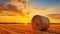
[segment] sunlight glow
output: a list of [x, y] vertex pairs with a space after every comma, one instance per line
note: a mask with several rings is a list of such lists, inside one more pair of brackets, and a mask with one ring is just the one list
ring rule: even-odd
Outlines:
[[[0, 16], [0, 22], [10, 22], [11, 23], [13, 22], [13, 23], [16, 22], [16, 23], [25, 23], [26, 24], [26, 23], [31, 23], [31, 20], [33, 18], [33, 16], [35, 16], [35, 15], [42, 15], [42, 16], [46, 16], [47, 14], [52, 13], [52, 10], [54, 13], [57, 13], [53, 11], [57, 11], [57, 10], [55, 10], [55, 8], [38, 9], [40, 8], [32, 7], [32, 6], [28, 6], [26, 5], [26, 8], [23, 7], [25, 6], [24, 4], [25, 4], [25, 3], [22, 3], [22, 2], [15, 2], [15, 1], [9, 2], [5, 4], [11, 4], [14, 5], [16, 7], [16, 9], [12, 8], [9, 10], [6, 9], [6, 10], [0, 10], [0, 11], [2, 11], [2, 13], [0, 13], [1, 14], [6, 16]], [[47, 17], [49, 18], [51, 23], [55, 23], [56, 22], [57, 23], [58, 22], [59, 23], [60, 22], [60, 19], [58, 20]], [[13, 14], [14, 16], [10, 16], [10, 14]], [[28, 2], [28, 0], [26, 0], [26, 4]], [[12, 11], [10, 11], [11, 9]], [[5, 9], [5, 8], [4, 8]], [[13, 10], [12, 9], [13, 9]], [[9, 14], [8, 14], [9, 13]], [[8, 14], [8, 15], [7, 15]], [[6, 15], [7, 15], [7, 16]]]

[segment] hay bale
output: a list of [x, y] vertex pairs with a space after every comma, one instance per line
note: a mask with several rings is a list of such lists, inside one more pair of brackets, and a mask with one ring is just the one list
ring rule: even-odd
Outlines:
[[32, 19], [31, 24], [33, 29], [36, 30], [40, 31], [43, 30], [47, 30], [50, 24], [49, 19], [43, 16], [37, 15], [35, 15]]

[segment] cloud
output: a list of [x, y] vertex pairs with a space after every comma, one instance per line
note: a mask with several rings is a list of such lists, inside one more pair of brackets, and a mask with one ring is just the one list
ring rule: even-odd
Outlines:
[[42, 10], [38, 12], [43, 15], [52, 14], [60, 14], [60, 7], [49, 7], [51, 8], [47, 8], [39, 9]]
[[[15, 9], [17, 8], [11, 5], [7, 5], [9, 6], [2, 4], [0, 4], [0, 16], [16, 16], [16, 13], [18, 16], [18, 12], [17, 11], [19, 10]], [[21, 13], [20, 11], [19, 14]]]
[[48, 14], [47, 16], [53, 19], [60, 19], [60, 14]]

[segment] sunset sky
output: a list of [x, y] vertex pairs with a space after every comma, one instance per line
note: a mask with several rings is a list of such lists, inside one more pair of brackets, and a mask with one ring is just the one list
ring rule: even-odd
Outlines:
[[[53, 22], [56, 23], [60, 23], [60, 19], [59, 19], [57, 19], [59, 17], [60, 18], [60, 5], [60, 0], [28, 0], [30, 1], [26, 4], [29, 6], [31, 6], [37, 9], [39, 9], [34, 12], [31, 11], [31, 13], [30, 11], [31, 15], [36, 15], [37, 14], [45, 16], [51, 19], [50, 20], [53, 24]], [[49, 14], [56, 14], [54, 15], [58, 14], [59, 14], [59, 15], [57, 15], [58, 17], [55, 19], [51, 18], [52, 17], [46, 16], [48, 15], [52, 16]], [[0, 4], [6, 2], [10, 2], [10, 0], [0, 0]], [[37, 13], [36, 14], [36, 12], [37, 12]], [[56, 16], [55, 17], [54, 17], [55, 18]]]
[[[58, 6], [56, 7], [60, 6], [60, 0], [29, 0], [29, 3], [27, 4], [32, 5], [39, 8], [44, 8], [50, 7], [54, 7]], [[0, 2], [3, 2], [1, 3], [6, 2], [11, 1], [9, 0], [0, 0]]]
[[[59, 13], [60, 15], [60, 0], [29, 0], [28, 5], [31, 6], [38, 8], [46, 9], [47, 10], [51, 10], [47, 12], [52, 13]], [[9, 2], [11, 0], [0, 0], [0, 3]], [[52, 12], [52, 10], [53, 10], [53, 11]], [[44, 10], [44, 12], [45, 12], [45, 11]]]

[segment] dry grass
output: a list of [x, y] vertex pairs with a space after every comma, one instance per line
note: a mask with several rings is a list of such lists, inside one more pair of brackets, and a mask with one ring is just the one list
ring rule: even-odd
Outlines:
[[3, 34], [60, 34], [60, 24], [50, 24], [50, 26], [47, 31], [37, 31], [33, 30], [30, 24], [0, 24], [0, 34], [3, 32]]

